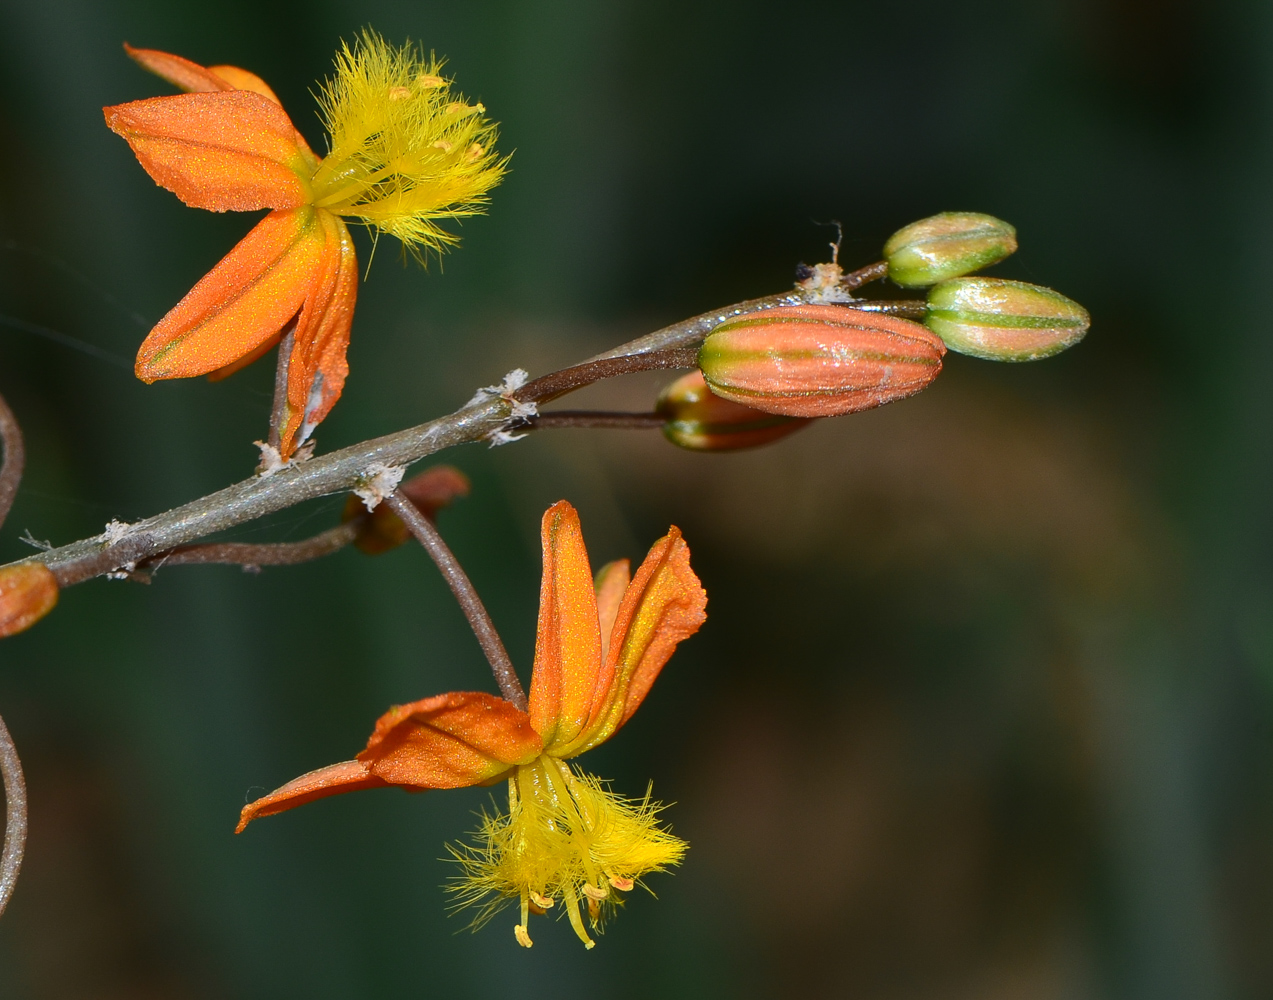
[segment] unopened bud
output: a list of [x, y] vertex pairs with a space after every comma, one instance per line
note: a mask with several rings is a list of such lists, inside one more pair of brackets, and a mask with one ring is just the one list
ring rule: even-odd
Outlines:
[[[350, 494], [342, 514], [342, 523], [360, 519], [361, 525], [354, 543], [363, 553], [377, 555], [390, 550], [406, 542], [410, 536], [409, 529], [386, 504], [379, 504], [369, 513], [359, 496]], [[430, 468], [401, 484], [397, 491], [411, 501], [428, 519], [433, 520], [438, 512], [457, 498], [467, 496], [470, 491], [470, 481], [461, 471], [450, 465], [438, 465]]]
[[1073, 345], [1083, 338], [1090, 325], [1090, 316], [1082, 306], [1051, 289], [1019, 281], [979, 277], [954, 279], [937, 284], [927, 295], [928, 312], [924, 323], [942, 338], [950, 349], [960, 353], [997, 361], [1030, 361], [1049, 357]]
[[776, 308], [735, 318], [716, 327], [705, 339], [697, 361], [710, 390], [726, 399], [770, 413], [799, 417], [833, 416], [871, 408], [920, 392], [940, 373], [945, 348], [941, 340], [919, 324], [888, 315], [835, 306], [811, 305]]
[[687, 449], [697, 451], [726, 451], [761, 446], [777, 440], [807, 425], [808, 420], [767, 413], [720, 397], [708, 389], [701, 372], [695, 371], [678, 379], [663, 390], [656, 405], [655, 411], [666, 418], [663, 430], [664, 436], [673, 443]]
[[926, 286], [984, 268], [1010, 255], [1017, 250], [1016, 232], [1013, 226], [989, 215], [964, 212], [945, 212], [911, 224], [894, 233], [883, 247], [890, 279], [906, 288]]
[[50, 611], [57, 604], [59, 589], [53, 573], [43, 563], [25, 563], [0, 569], [0, 637], [6, 637], [27, 629]]

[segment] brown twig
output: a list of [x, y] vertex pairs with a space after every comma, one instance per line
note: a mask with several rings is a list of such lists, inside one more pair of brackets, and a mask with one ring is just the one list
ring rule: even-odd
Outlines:
[[350, 521], [298, 542], [257, 544], [228, 542], [182, 546], [146, 560], [139, 568], [158, 568], [162, 566], [189, 564], [231, 564], [249, 567], [292, 565], [302, 563], [328, 555], [340, 550], [355, 540], [359, 529], [359, 521]]
[[637, 413], [602, 411], [567, 411], [563, 410], [540, 414], [528, 419], [526, 426], [530, 429], [585, 428], [620, 429], [653, 429], [663, 427], [668, 419], [658, 413], [650, 412]]
[[891, 315], [914, 319], [923, 319], [927, 313], [927, 305], [925, 301], [917, 299], [889, 300], [878, 300], [860, 299], [852, 302], [852, 308], [863, 311], [883, 313]]
[[528, 707], [526, 695], [505, 648], [480, 598], [467, 575], [433, 524], [402, 494], [395, 492], [384, 498], [383, 502], [402, 520], [435, 562], [460, 605], [487, 659], [504, 698], [523, 711]]
[[544, 402], [604, 379], [649, 370], [697, 367], [697, 348], [674, 348], [592, 360], [554, 372], [531, 381], [512, 394], [512, 398], [522, 402]]

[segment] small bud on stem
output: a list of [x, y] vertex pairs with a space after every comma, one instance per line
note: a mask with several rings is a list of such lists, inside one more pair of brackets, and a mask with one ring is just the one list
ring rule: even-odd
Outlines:
[[925, 325], [938, 334], [951, 350], [984, 359], [1015, 362], [1039, 360], [1063, 351], [1082, 339], [1090, 326], [1090, 316], [1082, 306], [1049, 288], [1012, 280], [979, 277], [954, 279], [942, 282], [929, 291]]
[[1010, 224], [986, 214], [962, 212], [945, 212], [911, 224], [894, 233], [886, 243], [884, 249], [890, 279], [904, 287], [922, 287], [984, 268], [1008, 256], [1017, 249], [1016, 231]]

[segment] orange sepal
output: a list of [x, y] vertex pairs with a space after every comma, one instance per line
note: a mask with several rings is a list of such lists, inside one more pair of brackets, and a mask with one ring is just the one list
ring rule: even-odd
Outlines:
[[238, 89], [213, 93], [192, 93], [146, 99], [102, 109], [108, 126], [126, 140], [150, 177], [191, 206], [217, 211], [250, 211], [264, 208], [285, 209], [307, 204], [310, 194], [307, 178], [313, 170], [312, 158], [285, 112], [276, 103], [257, 93]]
[[678, 643], [696, 632], [705, 619], [706, 594], [689, 564], [689, 551], [678, 529], [673, 526], [667, 535], [654, 544], [626, 591], [614, 621], [605, 661], [599, 673], [588, 721], [575, 739], [548, 747], [556, 757], [573, 757], [609, 739], [636, 711]]
[[542, 742], [531, 726], [527, 715], [503, 699], [484, 692], [452, 692], [393, 708], [379, 719], [365, 749], [355, 760], [338, 763], [303, 775], [242, 808], [237, 834], [253, 819], [281, 812], [323, 797], [393, 784], [416, 790], [461, 788], [490, 782], [517, 764], [529, 763], [542, 752]]
[[186, 92], [217, 92], [237, 89], [234, 84], [214, 71], [177, 55], [153, 49], [135, 48], [125, 42], [123, 46], [127, 55], [143, 68]]
[[358, 276], [356, 256], [351, 236], [344, 222], [330, 212], [320, 209], [315, 213], [322, 232], [322, 257], [298, 318], [288, 370], [288, 409], [281, 431], [280, 455], [285, 460], [306, 440], [339, 399], [349, 370], [346, 358], [357, 291]]
[[0, 569], [0, 639], [28, 629], [50, 611], [58, 602], [59, 588], [55, 575], [43, 563], [30, 562]]
[[200, 375], [229, 366], [253, 352], [276, 335], [305, 302], [324, 257], [323, 228], [314, 209], [270, 213], [159, 322], [140, 346], [135, 373], [144, 381]]
[[371, 774], [369, 764], [355, 760], [331, 765], [305, 774], [289, 782], [272, 792], [244, 806], [235, 833], [240, 833], [252, 820], [282, 812], [320, 798], [368, 788], [385, 786], [387, 782]]
[[573, 741], [588, 719], [601, 658], [601, 638], [596, 594], [577, 512], [564, 499], [551, 506], [542, 518], [541, 529], [543, 565], [536, 649], [529, 702], [530, 718], [548, 747]]
[[517, 764], [529, 763], [542, 752], [543, 742], [531, 725], [528, 715], [503, 699], [484, 692], [451, 692], [393, 708], [380, 718], [365, 750], [358, 755], [358, 760], [370, 766], [370, 773], [390, 784], [423, 789], [459, 788], [488, 782]]

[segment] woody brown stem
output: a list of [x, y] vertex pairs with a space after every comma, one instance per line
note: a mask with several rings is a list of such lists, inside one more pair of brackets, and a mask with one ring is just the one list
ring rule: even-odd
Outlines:
[[147, 560], [140, 567], [157, 569], [166, 566], [189, 564], [229, 564], [250, 567], [292, 565], [317, 559], [340, 550], [356, 540], [360, 524], [355, 520], [340, 525], [299, 542], [254, 544], [229, 542], [182, 546]]
[[[513, 399], [490, 392], [447, 416], [282, 468], [277, 472], [255, 476], [194, 501], [104, 535], [88, 538], [32, 556], [19, 562], [41, 562], [51, 568], [61, 588], [118, 570], [134, 568], [144, 561], [216, 533], [321, 496], [351, 491], [363, 485], [371, 465], [404, 466], [455, 445], [492, 440], [492, 435], [511, 427]], [[729, 318], [780, 306], [815, 303], [823, 300], [812, 292], [798, 290], [736, 304], [693, 318], [632, 341], [587, 362], [528, 384], [518, 392], [516, 399], [540, 401], [603, 378], [651, 368], [691, 366], [692, 349], [714, 325]], [[665, 348], [692, 348], [679, 358], [641, 358]], [[612, 359], [616, 364], [588, 369], [587, 364]]]
[[884, 260], [846, 274], [840, 279], [839, 286], [842, 290], [851, 291], [873, 281], [885, 278], [888, 272], [888, 263]]
[[497, 683], [505, 699], [523, 711], [527, 710], [528, 702], [523, 688], [500, 637], [485, 607], [467, 575], [433, 524], [402, 494], [395, 492], [384, 498], [383, 502], [402, 520], [432, 558], [458, 601], [489, 663]]
[[912, 319], [921, 320], [927, 315], [927, 303], [923, 300], [873, 300], [863, 299], [852, 302], [852, 308], [863, 311], [882, 313]]

